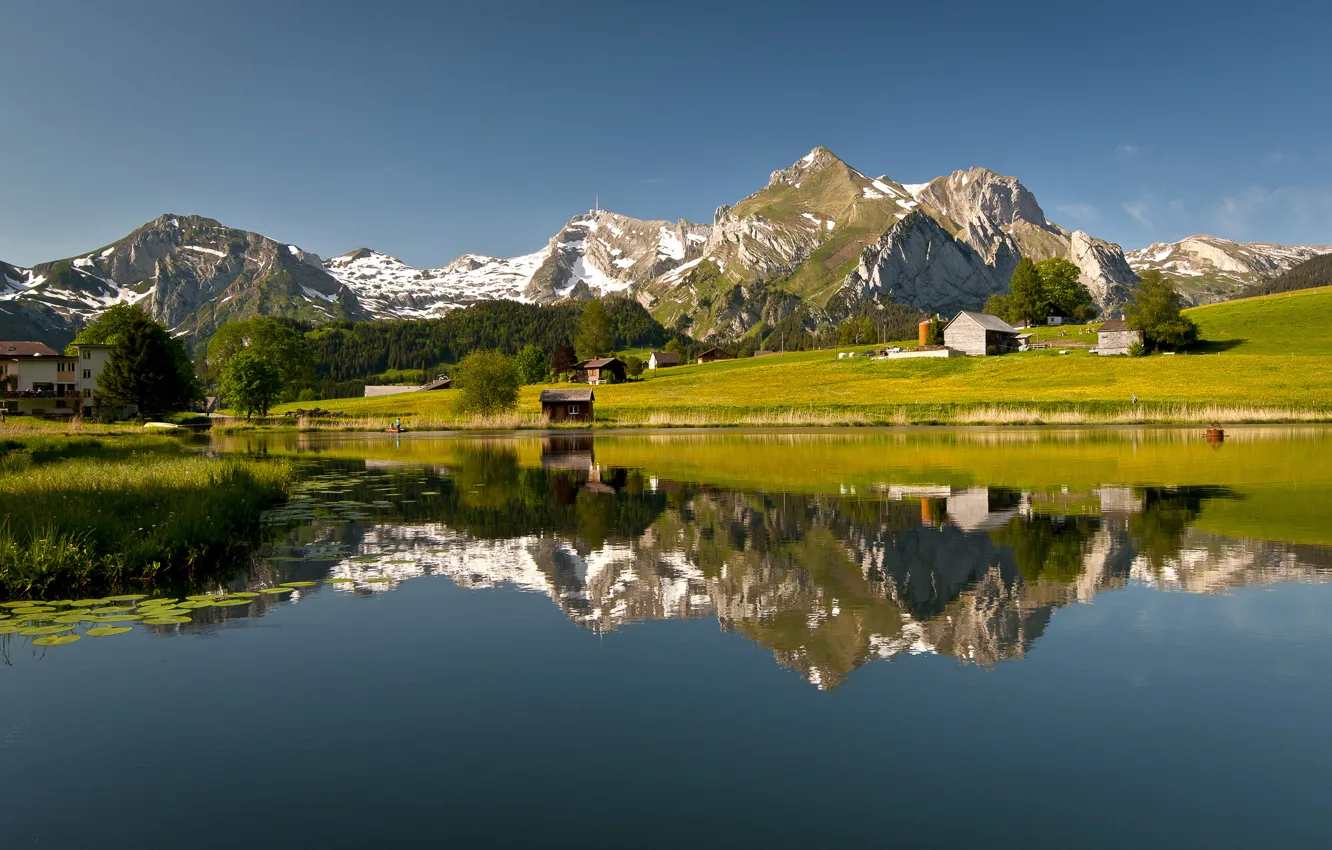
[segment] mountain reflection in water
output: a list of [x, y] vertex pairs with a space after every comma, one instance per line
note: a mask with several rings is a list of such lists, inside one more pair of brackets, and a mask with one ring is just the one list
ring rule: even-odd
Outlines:
[[[274, 551], [317, 564], [322, 576], [357, 580], [445, 575], [462, 587], [512, 586], [545, 594], [577, 625], [604, 632], [642, 620], [715, 617], [724, 630], [741, 632], [819, 688], [836, 687], [860, 664], [905, 653], [935, 653], [982, 665], [1024, 656], [1042, 635], [1056, 609], [1135, 582], [1165, 590], [1211, 593], [1264, 581], [1323, 581], [1332, 562], [1326, 546], [1217, 534], [1194, 526], [1209, 505], [1243, 504], [1250, 495], [1222, 485], [1046, 487], [879, 481], [822, 492], [720, 486], [703, 475], [671, 479], [648, 468], [609, 465], [595, 438], [579, 435], [528, 439], [526, 452], [509, 440], [454, 440], [441, 461], [326, 457], [315, 466], [314, 502], [374, 502], [379, 512], [370, 518], [330, 523], [314, 520], [290, 529]], [[799, 455], [778, 453], [775, 463], [799, 462]], [[391, 586], [346, 584], [337, 590]], [[315, 454], [330, 447], [306, 444]]]

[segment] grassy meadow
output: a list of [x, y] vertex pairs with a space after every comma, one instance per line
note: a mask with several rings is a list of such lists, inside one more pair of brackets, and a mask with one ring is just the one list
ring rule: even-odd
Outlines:
[[[1051, 349], [995, 357], [880, 361], [864, 358], [838, 359], [836, 350], [798, 352], [666, 369], [626, 384], [595, 388], [597, 426], [774, 426], [948, 424], [1062, 424], [1188, 422], [1291, 422], [1332, 420], [1332, 290], [1324, 288], [1196, 308], [1188, 312], [1200, 326], [1204, 342], [1194, 352], [1141, 358], [1100, 358], [1083, 348]], [[310, 427], [381, 428], [398, 416], [412, 429], [540, 427], [538, 394], [549, 385], [524, 387], [517, 413], [491, 422], [461, 419], [453, 413], [450, 392], [323, 401], [318, 406], [361, 420], [306, 424]], [[1077, 327], [1064, 329], [1068, 341], [1094, 340], [1094, 336]], [[1047, 341], [1058, 342], [1057, 329], [1042, 331]], [[276, 413], [303, 406], [298, 403], [278, 408]]]
[[205, 457], [175, 438], [142, 436], [115, 438], [52, 436], [18, 438], [1, 436], [0, 451], [0, 598], [75, 596], [142, 587], [149, 582], [188, 582], [232, 565], [258, 531], [260, 512], [283, 497], [292, 475], [289, 463]]

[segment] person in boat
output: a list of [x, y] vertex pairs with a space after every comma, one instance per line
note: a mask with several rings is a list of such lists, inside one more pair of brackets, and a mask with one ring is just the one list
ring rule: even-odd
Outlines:
[[394, 424], [394, 431], [399, 432], [402, 430], [401, 419], [397, 418]]

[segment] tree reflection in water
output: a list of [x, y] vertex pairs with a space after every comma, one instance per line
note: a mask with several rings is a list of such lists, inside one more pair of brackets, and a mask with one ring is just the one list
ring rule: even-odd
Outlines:
[[[1083, 493], [942, 485], [886, 485], [868, 493], [834, 495], [737, 489], [661, 479], [641, 470], [600, 465], [592, 437], [545, 437], [539, 463], [523, 462], [510, 441], [471, 441], [455, 447], [449, 464], [383, 466], [396, 495], [374, 519], [324, 529], [316, 523], [292, 530], [287, 548], [316, 547], [336, 537], [342, 555], [328, 567], [333, 576], [445, 574], [466, 588], [506, 583], [547, 594], [576, 624], [604, 631], [645, 619], [716, 617], [722, 628], [744, 633], [820, 688], [834, 687], [860, 664], [905, 653], [939, 653], [980, 665], [1023, 656], [1043, 633], [1055, 609], [1131, 582], [1206, 591], [1259, 581], [1316, 578], [1329, 562], [1324, 548], [1203, 535], [1191, 526], [1208, 501], [1241, 498], [1227, 488], [1102, 488]], [[368, 500], [381, 481], [353, 485], [351, 498]]]

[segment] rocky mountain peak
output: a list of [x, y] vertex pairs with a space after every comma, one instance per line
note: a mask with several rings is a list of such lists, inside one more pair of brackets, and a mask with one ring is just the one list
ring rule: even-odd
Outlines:
[[932, 205], [959, 224], [986, 219], [1003, 228], [1023, 222], [1045, 229], [1052, 229], [1035, 197], [1017, 178], [999, 174], [984, 167], [974, 167], [965, 171], [954, 171], [951, 175], [930, 181], [916, 193], [917, 198]]
[[830, 150], [821, 146], [814, 148], [806, 155], [787, 168], [772, 172], [769, 179], [768, 188], [784, 184], [798, 187], [805, 177], [832, 165], [840, 165], [849, 169], [847, 165]]

